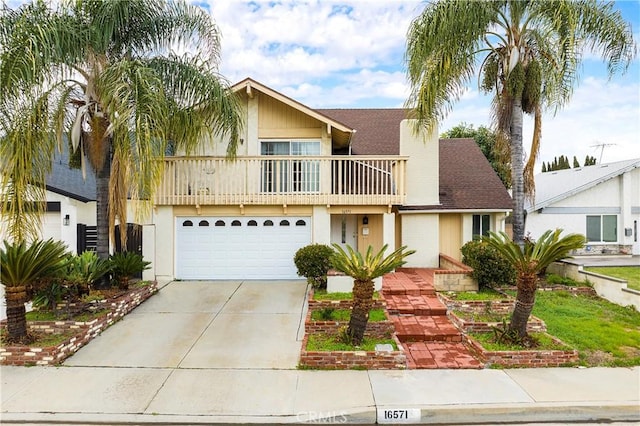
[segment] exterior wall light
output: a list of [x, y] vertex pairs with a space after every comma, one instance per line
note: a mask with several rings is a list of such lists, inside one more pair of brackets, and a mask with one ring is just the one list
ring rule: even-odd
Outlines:
[[70, 215], [68, 214], [66, 214], [63, 219], [63, 225], [65, 226], [69, 226], [70, 224]]

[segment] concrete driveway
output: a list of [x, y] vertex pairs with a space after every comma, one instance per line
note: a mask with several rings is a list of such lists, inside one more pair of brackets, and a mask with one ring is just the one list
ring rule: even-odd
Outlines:
[[149, 367], [161, 368], [288, 369], [296, 368], [304, 330], [303, 313], [307, 286], [305, 281], [187, 281], [169, 283], [154, 296], [107, 330], [63, 363], [70, 366]]

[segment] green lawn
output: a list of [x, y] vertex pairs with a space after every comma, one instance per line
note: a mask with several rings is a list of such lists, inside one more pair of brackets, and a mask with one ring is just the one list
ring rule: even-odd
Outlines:
[[625, 366], [640, 365], [640, 313], [632, 308], [619, 306], [600, 298], [579, 295], [575, 296], [565, 291], [537, 292], [533, 314], [546, 322], [549, 334], [557, 337], [580, 352], [581, 364], [589, 366]]
[[365, 337], [361, 345], [359, 346], [355, 346], [341, 342], [337, 336], [324, 334], [309, 334], [306, 350], [309, 351], [355, 351], [359, 350], [366, 351], [374, 351], [376, 344], [392, 344], [393, 350], [397, 350], [397, 345], [393, 339], [377, 339]]
[[623, 266], [619, 267], [589, 267], [585, 268], [585, 270], [593, 272], [604, 275], [626, 280], [628, 284], [628, 287], [640, 291], [640, 267], [636, 266]]
[[458, 300], [472, 301], [497, 300], [501, 300], [507, 298], [504, 294], [489, 288], [482, 288], [477, 292], [443, 292], [444, 295], [451, 299]]

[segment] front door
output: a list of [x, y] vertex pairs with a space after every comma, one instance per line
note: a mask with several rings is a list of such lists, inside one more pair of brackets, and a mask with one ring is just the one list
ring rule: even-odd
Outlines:
[[346, 250], [346, 246], [349, 245], [354, 249], [358, 248], [357, 217], [357, 215], [348, 214], [340, 215], [331, 215], [331, 242], [339, 244], [342, 248]]

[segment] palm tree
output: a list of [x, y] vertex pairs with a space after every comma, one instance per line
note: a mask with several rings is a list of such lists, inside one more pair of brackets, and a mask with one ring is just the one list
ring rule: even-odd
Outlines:
[[[2, 212], [9, 224], [7, 233], [16, 241], [37, 237], [45, 192], [45, 182], [56, 148], [61, 151], [67, 142], [78, 156], [84, 174], [88, 164], [96, 175], [97, 195], [97, 252], [101, 259], [108, 259], [110, 238], [116, 222], [127, 223], [127, 199], [148, 201], [135, 204], [148, 208], [162, 175], [163, 158], [167, 150], [176, 149], [189, 153], [203, 140], [213, 135], [227, 139], [229, 154], [234, 154], [241, 124], [238, 99], [230, 91], [228, 82], [217, 72], [220, 44], [218, 29], [204, 10], [181, 0], [170, 1], [160, 0], [65, 0], [53, 11], [43, 0], [35, 0], [14, 10], [4, 5], [0, 11], [0, 138]], [[198, 52], [179, 56], [175, 51]], [[149, 210], [141, 207], [136, 214], [141, 215]]]
[[39, 240], [28, 246], [24, 241], [12, 244], [4, 240], [4, 248], [0, 250], [0, 281], [5, 287], [5, 293], [7, 320], [7, 340], [11, 342], [23, 342], [27, 339], [26, 314], [24, 305], [28, 300], [27, 294], [28, 286], [35, 285], [38, 281], [52, 276], [65, 268], [67, 259], [66, 246], [60, 241], [50, 240], [45, 241]]
[[[533, 174], [540, 143], [542, 111], [547, 109], [555, 111], [567, 103], [577, 82], [583, 47], [599, 52], [607, 63], [610, 78], [617, 70], [625, 71], [637, 53], [631, 27], [613, 7], [614, 3], [591, 0], [504, 0], [488, 1], [442, 0], [428, 3], [424, 10], [410, 25], [406, 50], [407, 72], [411, 88], [407, 106], [414, 109], [418, 122], [417, 127], [430, 132], [435, 130], [439, 120], [443, 119], [463, 93], [475, 72], [479, 71], [481, 90], [493, 93], [492, 111], [495, 130], [499, 142], [510, 154], [514, 208], [513, 239], [521, 245], [524, 239], [524, 197], [533, 194]], [[522, 130], [523, 112], [534, 116], [534, 131], [528, 159], [525, 167]]]
[[335, 252], [332, 258], [332, 264], [335, 269], [348, 275], [354, 279], [353, 294], [353, 304], [347, 332], [348, 337], [354, 346], [360, 345], [363, 339], [373, 301], [374, 285], [374, 279], [388, 273], [405, 264], [404, 258], [414, 253], [415, 250], [405, 251], [406, 246], [401, 247], [386, 257], [383, 257], [388, 245], [384, 245], [380, 251], [374, 255], [372, 246], [368, 247], [365, 256], [348, 245], [346, 252], [340, 245], [333, 243]]
[[535, 301], [535, 292], [537, 288], [538, 275], [542, 272], [552, 263], [568, 256], [570, 251], [582, 248], [586, 241], [584, 235], [574, 234], [569, 234], [560, 238], [561, 228], [554, 231], [548, 230], [536, 241], [525, 240], [523, 247], [511, 240], [505, 232], [498, 233], [490, 232], [488, 237], [482, 237], [485, 241], [511, 263], [516, 271], [517, 276], [516, 280], [517, 290], [516, 302], [509, 326], [508, 331], [516, 334], [521, 340], [527, 336], [527, 323], [532, 311]]

